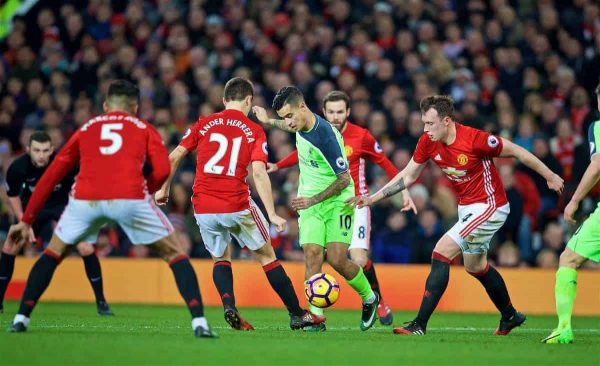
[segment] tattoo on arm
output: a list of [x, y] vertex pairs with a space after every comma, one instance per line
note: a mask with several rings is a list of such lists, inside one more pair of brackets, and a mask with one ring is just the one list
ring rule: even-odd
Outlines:
[[384, 197], [388, 197], [392, 196], [405, 189], [406, 187], [404, 183], [404, 179], [400, 178], [399, 180], [390, 186], [386, 188], [382, 191]]
[[349, 185], [350, 181], [350, 176], [348, 171], [337, 176], [337, 178], [331, 185], [321, 192], [311, 197], [313, 204], [320, 203], [328, 198], [340, 193], [341, 191]]
[[268, 125], [269, 124], [283, 130], [291, 132], [295, 132], [289, 128], [286, 124], [284, 120], [274, 119], [269, 119], [268, 121]]

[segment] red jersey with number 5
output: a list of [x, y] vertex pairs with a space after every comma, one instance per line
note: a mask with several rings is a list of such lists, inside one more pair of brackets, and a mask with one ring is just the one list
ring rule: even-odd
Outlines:
[[446, 145], [439, 141], [432, 141], [426, 133], [421, 136], [417, 144], [413, 157], [416, 163], [422, 164], [431, 159], [438, 165], [452, 183], [454, 188], [458, 195], [460, 205], [466, 205], [474, 203], [486, 203], [494, 207], [500, 207], [508, 202], [505, 191], [498, 173], [492, 159], [500, 155], [503, 148], [502, 139], [484, 131], [455, 123], [456, 129], [456, 138], [452, 144]]
[[201, 118], [185, 133], [180, 145], [190, 152], [197, 150], [197, 162], [192, 201], [195, 213], [228, 213], [242, 211], [249, 208], [250, 193], [246, 180], [249, 164], [254, 161], [267, 162], [268, 156], [265, 132], [260, 125], [252, 121], [240, 111], [229, 109]]
[[[32, 223], [55, 185], [78, 163], [80, 164], [79, 172], [75, 179], [71, 194], [77, 200], [144, 199], [148, 194], [157, 191], [168, 177], [170, 172], [168, 154], [160, 136], [153, 126], [132, 115], [120, 112], [110, 112], [90, 120], [79, 129], [60, 150], [36, 186], [23, 217], [23, 221]], [[151, 173], [145, 178], [143, 172], [143, 166], [146, 161], [151, 167]]]

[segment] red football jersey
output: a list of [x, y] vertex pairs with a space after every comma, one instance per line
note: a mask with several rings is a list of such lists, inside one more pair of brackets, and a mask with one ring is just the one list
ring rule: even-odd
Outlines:
[[[89, 120], [75, 133], [58, 153], [38, 183], [23, 216], [23, 222], [32, 223], [55, 185], [79, 162], [80, 166], [71, 193], [74, 198], [84, 200], [137, 199], [142, 199], [158, 190], [170, 174], [170, 165], [167, 151], [159, 134], [152, 125], [135, 117], [121, 112], [111, 112]], [[152, 168], [150, 175], [144, 179], [143, 167], [146, 160]]]
[[[366, 180], [366, 159], [378, 164], [386, 173], [389, 179], [392, 179], [399, 171], [386, 156], [379, 144], [368, 130], [352, 123], [348, 122], [342, 134], [346, 153], [350, 168], [350, 172], [354, 182], [355, 191], [355, 195], [368, 194], [368, 188]], [[280, 168], [285, 168], [298, 164], [298, 153], [295, 151], [288, 156], [276, 164]]]
[[460, 206], [475, 203], [486, 203], [494, 207], [499, 207], [507, 203], [506, 194], [492, 158], [499, 156], [503, 148], [502, 140], [498, 137], [481, 130], [455, 123], [456, 129], [456, 139], [452, 144], [446, 145], [439, 141], [433, 142], [426, 133], [421, 136], [417, 144], [413, 157], [415, 162], [422, 164], [431, 158], [438, 165], [452, 183], [454, 188], [458, 195]]
[[249, 208], [250, 191], [246, 180], [249, 164], [254, 161], [260, 161], [266, 163], [268, 159], [266, 136], [262, 127], [252, 121], [240, 111], [229, 109], [201, 118], [185, 133], [180, 145], [189, 151], [197, 150], [197, 163], [192, 200], [195, 213], [228, 213], [241, 211]]

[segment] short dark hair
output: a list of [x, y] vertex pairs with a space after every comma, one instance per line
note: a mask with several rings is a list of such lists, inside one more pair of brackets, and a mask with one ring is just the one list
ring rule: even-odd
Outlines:
[[596, 95], [599, 96], [600, 96], [600, 83], [599, 83], [596, 88], [595, 91]]
[[51, 142], [51, 139], [48, 133], [44, 131], [34, 131], [31, 135], [29, 139], [29, 146], [31, 145], [33, 141], [41, 143]]
[[137, 102], [139, 99], [139, 90], [137, 86], [130, 82], [126, 80], [116, 80], [111, 83], [108, 89], [107, 98], [116, 97], [124, 97], [133, 101]]
[[334, 90], [330, 92], [323, 98], [323, 105], [324, 109], [325, 107], [328, 102], [343, 101], [345, 102], [346, 108], [347, 110], [350, 106], [350, 98], [345, 92], [337, 90]]
[[297, 106], [299, 103], [304, 101], [304, 97], [302, 92], [297, 87], [293, 86], [285, 86], [278, 91], [272, 103], [272, 109], [276, 111], [280, 110], [286, 104]]
[[454, 120], [454, 103], [453, 99], [449, 96], [445, 95], [431, 95], [433, 96], [428, 96], [422, 99], [420, 103], [420, 107], [422, 114], [426, 113], [429, 109], [433, 108], [437, 111], [440, 119], [447, 117], [449, 117]]
[[252, 83], [248, 80], [240, 77], [236, 77], [229, 80], [226, 84], [224, 88], [224, 97], [225, 101], [241, 101], [248, 96], [253, 96], [254, 92]]

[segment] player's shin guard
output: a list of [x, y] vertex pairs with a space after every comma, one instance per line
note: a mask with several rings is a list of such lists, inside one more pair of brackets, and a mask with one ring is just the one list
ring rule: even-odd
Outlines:
[[347, 280], [347, 282], [360, 296], [364, 304], [365, 303], [371, 303], [377, 299], [363, 271], [362, 267], [359, 267], [359, 271], [355, 277], [350, 280]]
[[506, 285], [502, 277], [496, 269], [488, 264], [483, 271], [475, 273], [468, 272], [473, 276], [479, 280], [484, 287], [488, 295], [501, 314], [503, 320], [508, 320], [514, 315], [516, 311], [511, 302]]
[[54, 272], [61, 260], [59, 256], [46, 249], [36, 262], [30, 272], [21, 302], [19, 307], [18, 314], [29, 317], [37, 302], [48, 286], [52, 278]]
[[277, 260], [263, 266], [263, 269], [271, 286], [276, 292], [283, 302], [291, 315], [301, 316], [304, 312], [300, 306], [291, 281], [279, 261]]
[[559, 322], [558, 329], [571, 329], [571, 322], [572, 312], [577, 290], [577, 272], [575, 269], [567, 267], [560, 267], [556, 273], [555, 294], [556, 308]]
[[363, 271], [373, 291], [375, 291], [379, 293], [381, 299], [382, 297], [381, 292], [376, 274], [374, 265], [370, 259], [368, 259], [364, 267], [363, 266]]
[[182, 255], [173, 259], [169, 263], [175, 278], [176, 283], [180, 293], [184, 300], [193, 318], [202, 317], [204, 316], [204, 312], [203, 305], [196, 274], [187, 256]]
[[103, 285], [101, 269], [100, 263], [97, 254], [93, 253], [86, 256], [82, 256], [86, 273], [91, 285], [94, 292], [97, 303], [102, 301], [106, 301], [104, 296], [103, 289]]
[[449, 265], [451, 260], [440, 254], [434, 251], [432, 254], [432, 261], [431, 270], [426, 281], [425, 290], [418, 314], [415, 320], [422, 328], [426, 328], [428, 322], [431, 316], [447, 287], [449, 280]]
[[213, 270], [213, 280], [216, 287], [219, 293], [224, 307], [231, 307], [235, 308], [235, 298], [233, 288], [233, 277], [231, 265], [231, 262], [227, 261], [219, 261], [214, 263]]
[[5, 294], [8, 286], [12, 278], [14, 270], [15, 257], [16, 256], [1, 252], [0, 255], [0, 304], [2, 304], [4, 299]]

